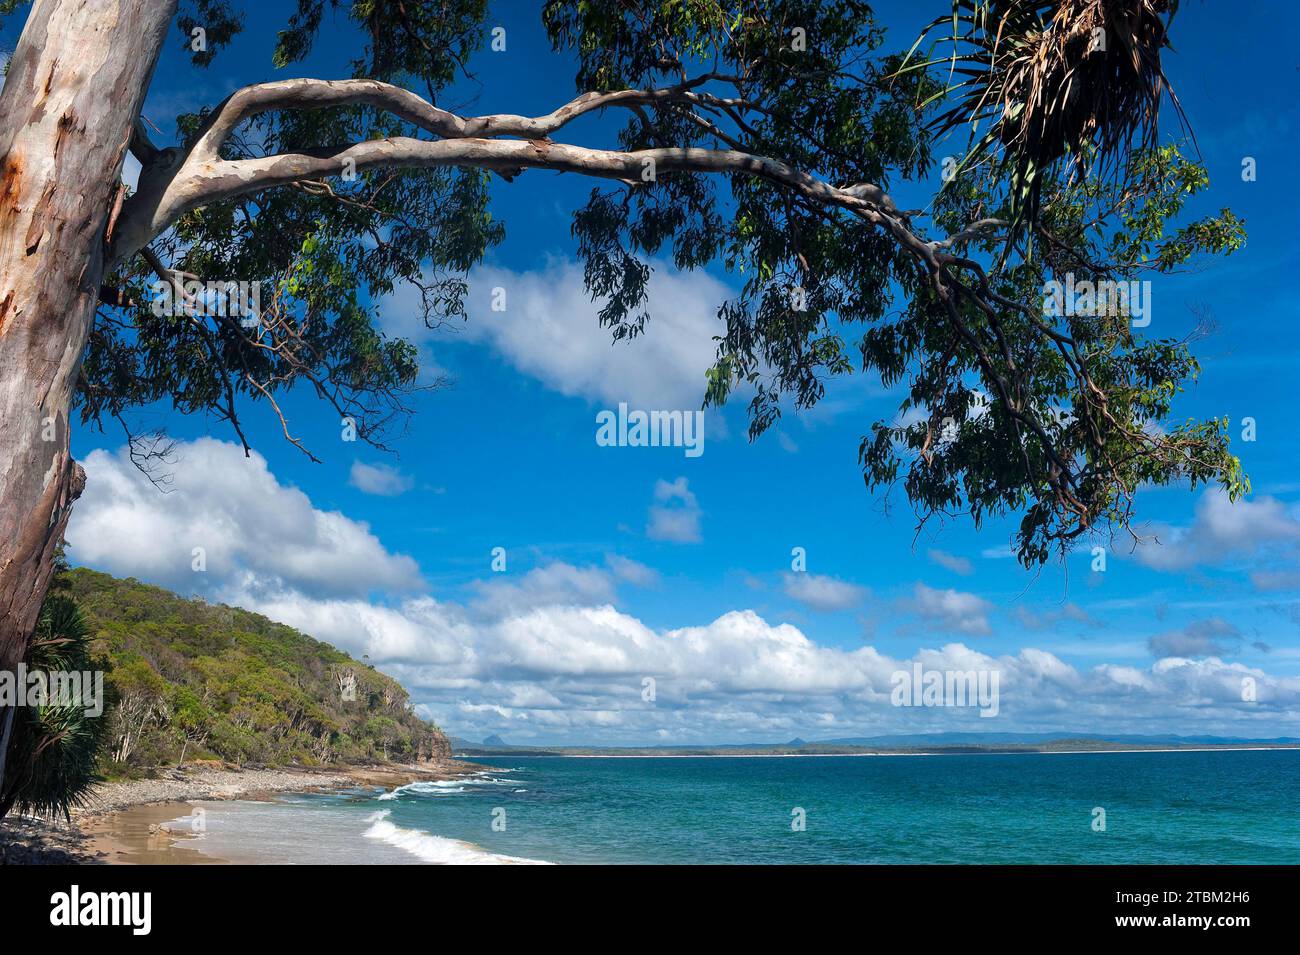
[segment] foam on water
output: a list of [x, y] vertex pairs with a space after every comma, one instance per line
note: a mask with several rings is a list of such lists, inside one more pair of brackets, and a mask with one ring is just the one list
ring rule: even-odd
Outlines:
[[[562, 759], [545, 757], [487, 776], [407, 787], [378, 803], [379, 790], [285, 796], [274, 802], [203, 802], [205, 838], [183, 841], [187, 847], [229, 862], [330, 865], [500, 864], [540, 859], [558, 864], [635, 863], [835, 864], [839, 863], [1170, 864], [1300, 864], [1300, 750], [1159, 753], [956, 755], [942, 758]], [[773, 793], [789, 791], [819, 808], [820, 823], [799, 839], [783, 838]], [[1125, 824], [1100, 841], [1077, 806], [1125, 805]], [[500, 806], [510, 814], [509, 834], [488, 829], [489, 810]], [[986, 834], [975, 847], [968, 837], [974, 830]], [[501, 783], [500, 776], [524, 781], [519, 787]], [[961, 788], [943, 784], [960, 777]]]
[[465, 786], [455, 785], [449, 781], [444, 783], [418, 782], [401, 786], [377, 796], [380, 801], [396, 800], [402, 794], [417, 794], [439, 796], [466, 792]]
[[403, 850], [428, 863], [464, 865], [502, 865], [507, 864], [544, 865], [553, 864], [544, 861], [515, 857], [494, 853], [467, 842], [434, 835], [428, 832], [400, 827], [388, 820], [390, 810], [380, 810], [365, 819], [371, 824], [364, 834], [365, 838], [376, 840]]
[[521, 780], [502, 778], [481, 777], [477, 774], [472, 778], [460, 778], [451, 780], [421, 781], [400, 786], [377, 797], [381, 801], [396, 800], [399, 796], [408, 794], [437, 796], [465, 792], [467, 786], [501, 785], [518, 784]]

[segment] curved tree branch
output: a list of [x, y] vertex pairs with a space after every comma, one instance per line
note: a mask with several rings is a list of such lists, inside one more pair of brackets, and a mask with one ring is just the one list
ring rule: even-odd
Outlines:
[[[721, 100], [694, 92], [696, 87], [720, 77], [707, 73], [672, 87], [584, 94], [547, 114], [535, 118], [501, 113], [466, 119], [441, 109], [402, 87], [367, 79], [333, 81], [298, 79], [251, 85], [234, 93], [215, 109], [186, 155], [177, 150], [156, 150], [141, 176], [139, 191], [127, 203], [112, 246], [111, 264], [123, 262], [190, 210], [209, 203], [296, 182], [371, 167], [461, 166], [510, 171], [521, 168], [539, 168], [638, 183], [650, 163], [657, 172], [749, 174], [786, 186], [820, 202], [853, 210], [873, 220], [887, 208], [824, 182], [777, 159], [735, 150], [666, 148], [626, 152], [595, 149], [550, 142], [547, 137], [585, 113], [613, 106], [633, 108], [659, 103], [715, 101], [741, 107], [743, 100]], [[326, 108], [369, 104], [442, 138], [434, 141], [400, 137], [255, 159], [224, 160], [219, 151], [240, 123], [255, 115], [277, 110]], [[899, 223], [879, 221], [919, 255], [924, 243]]]
[[[148, 156], [138, 193], [126, 202], [117, 227], [110, 261], [120, 264], [189, 212], [209, 204], [371, 169], [454, 167], [494, 170], [509, 176], [523, 169], [542, 169], [622, 182], [638, 187], [663, 175], [694, 174], [754, 177], [778, 185], [810, 207], [832, 212], [841, 209], [883, 230], [899, 249], [911, 256], [940, 301], [953, 331], [973, 352], [983, 375], [1005, 409], [1028, 477], [1050, 488], [1059, 506], [1078, 515], [1078, 525], [1086, 528], [1091, 516], [1080, 497], [1078, 481], [1085, 472], [1054, 441], [1046, 422], [1030, 406], [1015, 353], [1005, 335], [1001, 309], [1029, 315], [1025, 305], [995, 293], [982, 266], [956, 251], [967, 245], [992, 241], [1009, 226], [999, 218], [981, 218], [945, 238], [927, 239], [878, 187], [866, 182], [840, 187], [780, 159], [751, 152], [695, 112], [687, 116], [730, 149], [664, 146], [630, 150], [603, 149], [552, 141], [549, 137], [578, 117], [605, 108], [681, 107], [731, 115], [752, 107], [743, 99], [726, 99], [698, 89], [710, 81], [737, 83], [734, 78], [706, 74], [670, 87], [585, 94], [542, 116], [528, 117], [504, 113], [465, 118], [438, 107], [406, 89], [370, 79], [331, 81], [296, 79], [254, 85], [235, 92], [214, 110], [187, 151], [141, 148]], [[266, 112], [360, 105], [383, 110], [415, 128], [416, 134], [247, 158], [225, 158], [223, 148], [243, 122]], [[1048, 345], [1058, 350], [1079, 382], [1084, 414], [1096, 438], [1093, 414], [1107, 415], [1105, 397], [1094, 383], [1072, 337], [1029, 314], [1030, 324]], [[1035, 479], [1025, 441], [1040, 445], [1046, 465]], [[973, 324], [958, 305], [969, 300], [984, 320]], [[437, 138], [417, 138], [419, 130]]]

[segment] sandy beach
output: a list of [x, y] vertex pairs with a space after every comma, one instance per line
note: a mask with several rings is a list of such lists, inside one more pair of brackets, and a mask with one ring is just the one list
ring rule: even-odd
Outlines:
[[101, 783], [86, 806], [73, 811], [71, 821], [13, 817], [0, 824], [0, 864], [219, 864], [225, 861], [186, 845], [195, 838], [183, 822], [170, 827], [166, 824], [191, 815], [202, 802], [231, 800], [266, 801], [279, 794], [330, 791], [353, 788], [391, 788], [415, 782], [452, 779], [483, 770], [483, 765], [447, 760], [434, 763], [393, 764], [325, 769], [235, 769], [210, 765], [171, 771], [157, 778]]

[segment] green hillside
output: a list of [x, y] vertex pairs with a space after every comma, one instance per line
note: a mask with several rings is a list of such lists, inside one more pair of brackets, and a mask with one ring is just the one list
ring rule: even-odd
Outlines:
[[160, 588], [78, 567], [60, 575], [60, 588], [74, 598], [88, 621], [94, 658], [106, 671], [109, 730], [103, 761], [109, 773], [129, 772], [201, 758], [219, 758], [235, 764], [315, 765], [391, 760], [407, 762], [448, 754], [447, 741], [438, 728], [413, 714], [406, 691], [394, 680], [329, 645], [253, 612], [181, 597]]

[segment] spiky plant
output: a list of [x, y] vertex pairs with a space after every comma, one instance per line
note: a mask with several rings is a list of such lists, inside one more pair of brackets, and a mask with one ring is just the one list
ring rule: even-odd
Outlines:
[[[97, 779], [96, 764], [107, 721], [87, 714], [88, 700], [51, 700], [44, 705], [17, 707], [6, 762], [3, 790], [0, 794], [0, 819], [15, 807], [21, 812], [68, 817], [71, 808], [84, 802]], [[28, 672], [84, 672], [93, 670], [86, 622], [75, 602], [63, 594], [52, 594], [46, 598], [36, 631], [24, 659]]]
[[[922, 105], [952, 102], [930, 124], [939, 136], [969, 125], [972, 142], [957, 170], [988, 163], [993, 173], [1008, 182], [1013, 237], [1037, 224], [1042, 186], [1066, 162], [1076, 176], [1109, 178], [1125, 176], [1129, 155], [1156, 146], [1160, 105], [1167, 95], [1185, 127], [1185, 117], [1160, 63], [1179, 0], [954, 0], [951, 15], [934, 20], [921, 34], [900, 71], [946, 68], [948, 81]], [[933, 37], [932, 54], [921, 60], [915, 53], [927, 37]], [[948, 55], [934, 55], [947, 45]]]

